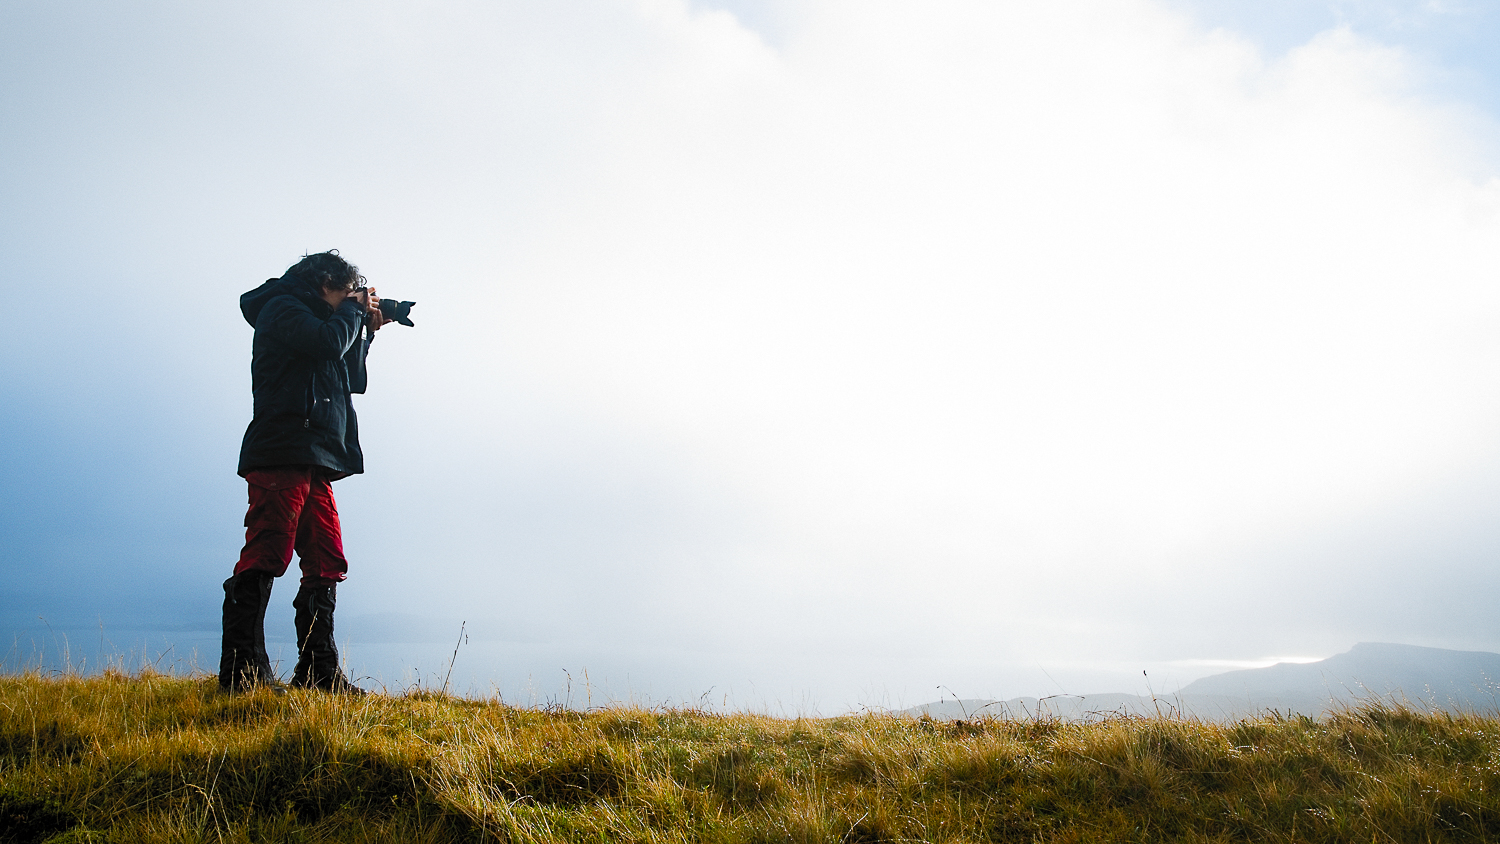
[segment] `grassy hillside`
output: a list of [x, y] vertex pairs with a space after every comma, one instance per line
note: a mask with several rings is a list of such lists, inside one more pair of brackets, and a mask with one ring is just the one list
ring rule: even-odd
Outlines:
[[811, 842], [1500, 841], [1500, 721], [1475, 717], [1430, 716], [1373, 707], [1321, 721], [1271, 718], [1225, 726], [1165, 719], [1123, 719], [1093, 725], [1000, 721], [946, 723], [877, 716], [798, 720], [620, 708], [587, 713], [527, 710], [430, 694], [352, 699], [311, 694], [220, 696], [209, 679], [154, 675], [45, 678], [36, 674], [0, 677], [0, 840], [81, 842], [552, 841]]

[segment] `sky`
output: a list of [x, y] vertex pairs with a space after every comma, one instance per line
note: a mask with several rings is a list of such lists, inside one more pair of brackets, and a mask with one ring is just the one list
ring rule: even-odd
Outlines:
[[[1499, 652], [1500, 298], [1493, 255], [1500, 244], [1500, 70], [1492, 51], [1500, 10], [1459, 0], [934, 0], [581, 0], [558, 3], [261, 3], [256, 6], [9, 2], [0, 6], [0, 303], [0, 632], [12, 633], [6, 666], [119, 659], [181, 670], [216, 666], [220, 590], [243, 541], [244, 482], [233, 473], [249, 409], [249, 336], [236, 297], [309, 253], [337, 247], [387, 297], [415, 300], [414, 326], [382, 329], [370, 355], [371, 391], [356, 399], [368, 473], [335, 485], [351, 565], [336, 621], [349, 669], [374, 687], [440, 686], [519, 702], [629, 700], [823, 714], [958, 698], [1165, 690], [1228, 668], [1330, 656], [1364, 640]], [[267, 626], [284, 671], [291, 662], [291, 580], [280, 580]]]

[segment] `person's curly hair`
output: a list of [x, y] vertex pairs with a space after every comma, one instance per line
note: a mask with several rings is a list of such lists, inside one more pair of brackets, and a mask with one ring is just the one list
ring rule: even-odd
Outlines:
[[320, 290], [349, 290], [362, 286], [366, 280], [359, 272], [357, 267], [344, 260], [335, 249], [326, 252], [307, 255], [287, 270], [283, 277], [301, 278]]

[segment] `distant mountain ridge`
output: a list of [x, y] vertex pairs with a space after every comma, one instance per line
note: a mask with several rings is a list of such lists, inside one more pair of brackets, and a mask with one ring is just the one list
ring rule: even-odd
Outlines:
[[985, 715], [1032, 717], [1042, 714], [1073, 720], [1091, 720], [1111, 715], [1185, 714], [1211, 720], [1234, 720], [1273, 710], [1316, 717], [1359, 701], [1379, 698], [1426, 710], [1493, 712], [1500, 710], [1500, 654], [1383, 643], [1358, 643], [1347, 652], [1312, 663], [1281, 663], [1265, 668], [1232, 671], [1195, 680], [1175, 694], [1152, 697], [1118, 693], [990, 700], [941, 701], [903, 710], [900, 714], [958, 720]]

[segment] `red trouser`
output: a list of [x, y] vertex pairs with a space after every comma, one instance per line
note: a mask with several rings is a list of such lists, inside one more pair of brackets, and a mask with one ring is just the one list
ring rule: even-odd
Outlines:
[[278, 577], [286, 572], [295, 549], [303, 575], [300, 583], [311, 586], [332, 585], [345, 579], [347, 566], [342, 543], [339, 519], [328, 476], [319, 466], [288, 466], [251, 471], [246, 476], [249, 486], [249, 507], [245, 521], [246, 541], [234, 574], [253, 569], [268, 571]]

